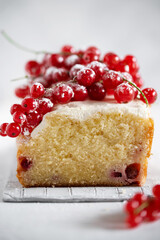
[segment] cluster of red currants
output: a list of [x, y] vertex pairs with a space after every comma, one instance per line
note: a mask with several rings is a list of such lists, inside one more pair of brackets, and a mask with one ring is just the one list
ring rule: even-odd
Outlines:
[[159, 219], [160, 217], [160, 185], [158, 184], [154, 186], [152, 190], [153, 194], [153, 197], [144, 195], [143, 193], [138, 193], [133, 196], [125, 205], [125, 211], [127, 214], [126, 222], [128, 226], [128, 227], [132, 228], [136, 227], [142, 223], [143, 222], [151, 222]]
[[92, 46], [83, 51], [76, 51], [72, 46], [64, 45], [59, 53], [53, 54], [45, 54], [43, 59], [40, 63], [36, 61], [28, 61], [25, 66], [25, 70], [27, 74], [28, 84], [24, 86], [15, 89], [15, 93], [17, 97], [23, 98], [21, 105], [15, 103], [11, 108], [11, 112], [14, 122], [9, 124], [5, 123], [0, 126], [0, 135], [3, 136], [17, 137], [20, 133], [24, 135], [29, 135], [36, 126], [42, 121], [43, 115], [52, 110], [55, 104], [63, 104], [72, 101], [83, 101], [87, 99], [98, 100], [103, 100], [107, 95], [112, 94], [117, 102], [122, 103], [130, 102], [139, 96], [142, 101], [152, 104], [157, 99], [157, 94], [155, 90], [151, 88], [147, 88], [141, 91], [142, 81], [138, 74], [139, 67], [136, 58], [130, 55], [126, 56], [122, 61], [115, 53], [106, 53], [102, 60], [100, 57], [100, 50], [96, 47]]

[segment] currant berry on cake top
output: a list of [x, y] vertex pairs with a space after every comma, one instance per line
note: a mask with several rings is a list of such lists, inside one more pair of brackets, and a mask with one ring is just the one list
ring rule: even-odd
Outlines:
[[30, 60], [26, 63], [24, 68], [26, 73], [25, 77], [27, 80], [26, 84], [20, 86], [15, 89], [15, 94], [18, 98], [22, 98], [21, 104], [13, 104], [11, 107], [10, 112], [13, 117], [13, 123], [3, 123], [0, 127], [0, 135], [5, 136], [16, 137], [20, 134], [25, 135], [30, 135], [33, 130], [42, 120], [44, 115], [50, 111], [54, 111], [54, 107], [58, 104], [65, 104], [71, 101], [84, 101], [89, 99], [99, 101], [104, 100], [108, 94], [118, 102], [116, 103], [127, 103], [136, 99], [145, 102], [147, 105], [155, 103], [157, 96], [157, 92], [152, 88], [141, 89], [143, 85], [143, 80], [139, 72], [139, 65], [136, 58], [131, 55], [126, 55], [123, 59], [113, 52], [109, 52], [103, 55], [101, 53], [100, 49], [94, 46], [90, 46], [84, 50], [76, 50], [72, 45], [64, 45], [58, 53], [44, 53], [41, 61]]

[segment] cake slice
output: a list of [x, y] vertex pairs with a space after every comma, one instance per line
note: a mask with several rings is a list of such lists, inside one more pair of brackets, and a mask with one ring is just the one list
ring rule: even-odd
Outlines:
[[26, 187], [32, 187], [39, 186], [43, 187], [58, 186], [110, 186], [143, 185], [146, 179], [147, 173], [147, 164], [151, 149], [153, 134], [153, 121], [149, 115], [150, 108], [141, 101], [137, 100], [124, 104], [119, 104], [114, 100], [95, 101], [87, 100], [88, 101], [73, 102], [63, 105], [57, 105], [54, 111], [47, 113], [40, 124], [34, 129], [30, 136], [19, 135], [17, 139], [17, 145], [18, 149], [17, 158], [18, 163], [17, 170], [17, 176], [21, 184]]

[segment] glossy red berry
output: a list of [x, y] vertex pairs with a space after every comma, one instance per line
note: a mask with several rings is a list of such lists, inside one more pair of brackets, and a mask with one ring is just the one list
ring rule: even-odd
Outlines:
[[26, 122], [24, 122], [21, 126], [21, 134], [25, 136], [29, 136], [33, 130], [34, 128], [35, 127], [30, 125]]
[[97, 61], [94, 61], [90, 63], [86, 66], [91, 69], [95, 72], [96, 76], [96, 81], [100, 81], [102, 78], [103, 72], [104, 74], [104, 70], [106, 67], [106, 65]]
[[51, 86], [52, 82], [53, 81], [49, 81], [49, 80], [44, 78], [45, 74], [44, 74], [43, 78], [42, 76], [34, 79], [35, 80], [31, 81], [31, 84], [38, 83], [42, 84], [44, 88], [47, 88]]
[[128, 64], [125, 63], [127, 62], [124, 62], [123, 60], [119, 62], [119, 65], [118, 63], [115, 70], [117, 71], [124, 72], [130, 72], [130, 69]]
[[41, 73], [41, 64], [40, 64], [36, 61], [32, 60], [34, 61], [28, 61], [25, 66], [25, 70], [27, 73], [28, 74], [33, 77], [36, 77], [40, 75]]
[[47, 113], [48, 112], [50, 112], [53, 108], [54, 104], [52, 103], [50, 99], [46, 98], [41, 98], [43, 99], [40, 99], [38, 103], [39, 103], [39, 106], [37, 110], [39, 114], [40, 113], [43, 114], [43, 115]]
[[64, 81], [68, 80], [69, 76], [68, 70], [67, 70], [64, 68], [56, 68], [58, 69], [54, 69], [54, 71], [52, 73], [52, 83], [61, 82], [59, 81]]
[[140, 88], [143, 86], [144, 82], [140, 74], [138, 72], [136, 73], [133, 75], [132, 74], [133, 80], [133, 82]]
[[8, 123], [4, 123], [0, 125], [0, 136], [4, 136], [3, 137], [7, 136], [6, 129], [8, 125]]
[[53, 88], [49, 88], [47, 89], [46, 89], [44, 94], [44, 98], [50, 99], [51, 102], [54, 103], [54, 92]]
[[123, 83], [121, 84], [115, 89], [114, 96], [117, 102], [120, 103], [124, 103], [129, 102], [133, 100], [135, 96], [135, 93], [132, 86], [127, 83]]
[[102, 55], [101, 54], [100, 48], [99, 50], [98, 48], [94, 46], [91, 46], [87, 48], [85, 52], [91, 52], [98, 56]]
[[63, 66], [64, 61], [64, 57], [62, 55], [58, 54], [51, 54], [50, 57], [50, 66], [61, 67]]
[[118, 55], [114, 53], [110, 52], [108, 53], [107, 53], [104, 55], [103, 62], [107, 65], [109, 69], [114, 70], [116, 70], [117, 65], [120, 63], [120, 59]]
[[122, 76], [126, 79], [131, 82], [133, 82], [133, 79], [131, 74], [127, 72], [122, 72]]
[[88, 86], [88, 94], [90, 98], [90, 99], [97, 100], [101, 100], [105, 98], [106, 92], [105, 88], [104, 88], [102, 83], [99, 82], [95, 82], [97, 83], [93, 83], [89, 88]]
[[16, 88], [15, 91], [15, 95], [20, 98], [26, 98], [24, 97], [29, 96], [30, 92], [30, 87], [27, 85], [23, 85], [21, 86]]
[[139, 64], [138, 66], [137, 60], [134, 56], [130, 55], [129, 55], [125, 56], [125, 57], [123, 61], [124, 61], [125, 64], [129, 66], [129, 72], [132, 74], [136, 73], [139, 69]]
[[72, 101], [82, 101], [86, 100], [87, 96], [88, 98], [88, 93], [86, 87], [78, 84], [76, 83], [70, 83], [69, 85], [72, 89], [74, 93], [74, 95], [72, 99]]
[[136, 193], [132, 199], [139, 202], [139, 204], [141, 204], [145, 201], [147, 200], [147, 196], [142, 193]]
[[54, 102], [57, 103], [64, 104], [62, 103], [67, 103], [71, 100], [74, 95], [73, 91], [71, 87], [65, 84], [60, 84], [56, 86], [55, 86], [53, 90], [54, 95], [53, 93]]
[[44, 66], [42, 67], [48, 68], [50, 65], [50, 55], [52, 54], [45, 54], [43, 58], [41, 64]]
[[36, 111], [34, 111], [27, 114], [27, 124], [31, 126], [37, 126], [42, 120], [42, 115]]
[[16, 111], [13, 115], [13, 121], [17, 123], [21, 124], [26, 121], [26, 116], [23, 112], [19, 111]]
[[139, 201], [132, 199], [130, 200], [124, 205], [124, 209], [128, 214], [133, 215], [135, 210], [140, 206], [140, 205]]
[[24, 113], [24, 110], [20, 104], [13, 104], [10, 109], [10, 112], [12, 116], [15, 112], [19, 111]]
[[67, 55], [68, 54], [74, 54], [75, 52], [75, 50], [73, 46], [71, 45], [64, 45], [61, 49], [61, 51], [62, 53]]
[[95, 82], [96, 76], [95, 72], [91, 69], [87, 68], [85, 68], [83, 69], [79, 71], [78, 70], [77, 77], [77, 81], [80, 85], [89, 86], [90, 86]]
[[99, 59], [99, 55], [98, 55], [95, 53], [91, 51], [86, 51], [83, 56], [82, 59], [84, 64], [87, 64], [93, 61], [98, 61]]
[[78, 56], [82, 58], [84, 54], [84, 51], [82, 50], [78, 50], [76, 53]]
[[17, 123], [11, 123], [7, 125], [6, 132], [9, 137], [13, 137], [13, 138], [18, 136], [21, 132], [21, 128], [19, 124]]
[[21, 105], [24, 110], [25, 108], [25, 111], [31, 111], [35, 110], [38, 106], [38, 105], [37, 101], [33, 98], [31, 97], [27, 97], [29, 98], [25, 98], [24, 101], [23, 99]]
[[39, 97], [43, 96], [44, 92], [44, 86], [40, 83], [35, 83], [31, 86], [30, 91], [30, 93], [31, 97], [35, 98], [39, 98]]
[[160, 184], [158, 184], [154, 186], [152, 190], [153, 194], [156, 198], [160, 199]]
[[72, 80], [75, 76], [76, 76], [78, 71], [81, 71], [79, 70], [86, 68], [82, 65], [80, 64], [76, 64], [70, 69], [69, 74]]
[[137, 215], [133, 216], [134, 215], [130, 216], [126, 219], [126, 222], [129, 228], [133, 228], [138, 226], [138, 224], [139, 226], [141, 222], [142, 224], [142, 220], [143, 220], [141, 216]]
[[[157, 97], [157, 93], [155, 89], [151, 88], [146, 88], [142, 90], [142, 91], [147, 99], [149, 104], [152, 104], [156, 101]], [[145, 101], [145, 100], [143, 96], [141, 95], [143, 94], [140, 94], [140, 98], [144, 103]]]
[[123, 83], [123, 79], [121, 75], [117, 72], [111, 70], [109, 71], [104, 71], [104, 73], [102, 77], [104, 87], [106, 88], [104, 89], [114, 89], [119, 85], [122, 83]]
[[66, 57], [64, 61], [64, 66], [68, 69], [69, 69], [76, 64], [80, 63], [80, 57], [76, 55], [71, 55], [67, 57]]

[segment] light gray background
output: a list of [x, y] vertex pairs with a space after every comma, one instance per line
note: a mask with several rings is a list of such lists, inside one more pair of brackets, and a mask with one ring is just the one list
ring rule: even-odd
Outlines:
[[[43, 0], [0, 0], [0, 29], [4, 29], [16, 40], [20, 43], [36, 50], [47, 49], [45, 50], [56, 51], [64, 44], [68, 43], [73, 45], [78, 48], [92, 45], [96, 45], [101, 48], [102, 52], [113, 51], [122, 56], [130, 53], [136, 56], [141, 67], [141, 73], [145, 81], [145, 86], [151, 86], [155, 88], [160, 92], [160, 75], [159, 77], [160, 63], [160, 0], [110, 0], [82, 0], [78, 1], [74, 0], [59, 0], [55, 1]], [[142, 226], [133, 231], [124, 230], [122, 211], [123, 203], [50, 204], [39, 204], [35, 203], [23, 204], [2, 203], [2, 193], [12, 160], [16, 161], [15, 158], [16, 153], [15, 140], [10, 138], [0, 138], [0, 239], [4, 240], [51, 239], [81, 239], [87, 240], [114, 239], [159, 239], [160, 233], [160, 221]], [[24, 75], [24, 63], [35, 56], [17, 49], [6, 41], [0, 36], [0, 123], [12, 121], [9, 112], [9, 108], [13, 103], [18, 101], [13, 95], [13, 90], [20, 82], [14, 83], [9, 80]], [[159, 104], [153, 105], [153, 114], [155, 121], [156, 128], [153, 149], [153, 161], [150, 162], [154, 169], [153, 174], [157, 175], [160, 171], [159, 159], [160, 155], [159, 146], [160, 126], [159, 115]]]

